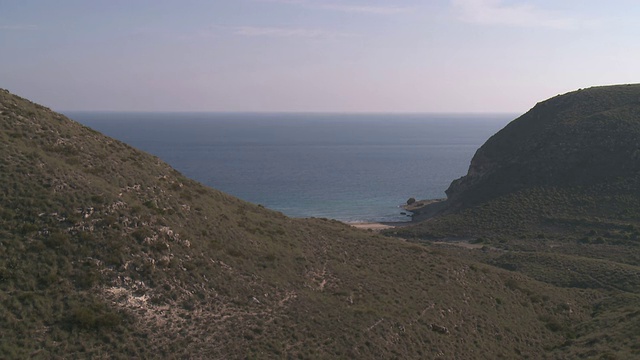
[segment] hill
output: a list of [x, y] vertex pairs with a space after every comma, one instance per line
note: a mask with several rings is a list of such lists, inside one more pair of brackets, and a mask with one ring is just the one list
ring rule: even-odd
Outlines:
[[[459, 214], [473, 212], [476, 223], [493, 212], [492, 218], [518, 224], [517, 232], [529, 225], [539, 226], [554, 223], [552, 227], [558, 228], [559, 222], [586, 223], [597, 217], [602, 219], [633, 221], [640, 213], [640, 142], [640, 85], [619, 85], [585, 89], [558, 96], [542, 102], [498, 132], [478, 149], [471, 162], [467, 175], [453, 182], [447, 190], [447, 200], [438, 204], [438, 214]], [[481, 222], [492, 230], [498, 230], [502, 225], [491, 226], [488, 219]]]
[[485, 359], [522, 357], [537, 358], [546, 350], [552, 359], [556, 349], [574, 335], [578, 325], [584, 324], [605, 293], [592, 289], [563, 288], [437, 247], [423, 246], [358, 230], [338, 222], [324, 219], [291, 219], [270, 210], [244, 202], [186, 178], [158, 159], [96, 132], [46, 108], [0, 90], [0, 296], [0, 358], [367, 358], [432, 358]]
[[[290, 219], [279, 213], [237, 199], [186, 178], [155, 157], [100, 134], [50, 110], [4, 91], [0, 91], [0, 292], [0, 353], [5, 358], [356, 358], [557, 359], [581, 357], [622, 358], [637, 356], [640, 273], [632, 245], [636, 228], [622, 218], [585, 218], [562, 238], [531, 223], [530, 232], [508, 232], [487, 220], [491, 211], [512, 212], [522, 197], [507, 198], [429, 221], [427, 227], [412, 229], [411, 241], [377, 235], [326, 219]], [[474, 229], [488, 236], [476, 244], [424, 242], [417, 235], [441, 233], [470, 233]], [[582, 225], [595, 227], [586, 243], [577, 240]], [[525, 199], [545, 199], [551, 195], [541, 190]], [[548, 218], [564, 226], [575, 218]]]
[[[640, 85], [620, 85], [590, 88], [560, 95], [540, 103], [490, 138], [475, 154], [467, 175], [453, 182], [447, 191], [448, 199], [439, 203], [434, 216], [412, 226], [387, 232], [429, 246], [444, 246], [449, 254], [461, 258], [465, 257], [521, 274], [561, 288], [599, 289], [608, 295], [594, 310], [592, 319], [581, 325], [573, 338], [559, 352], [570, 358], [577, 357], [632, 358], [640, 356], [637, 346], [640, 331], [634, 318], [640, 311], [640, 163]], [[476, 248], [483, 250], [462, 250], [460, 246]]]
[[629, 185], [637, 186], [636, 179], [640, 171], [640, 119], [640, 85], [598, 87], [576, 91], [541, 102], [528, 112], [511, 123], [492, 137], [478, 150], [473, 158], [467, 175], [453, 182], [446, 192], [451, 208], [467, 207], [498, 196], [527, 188], [548, 186], [559, 187], [590, 187], [619, 181], [623, 178], [628, 181], [634, 180]]

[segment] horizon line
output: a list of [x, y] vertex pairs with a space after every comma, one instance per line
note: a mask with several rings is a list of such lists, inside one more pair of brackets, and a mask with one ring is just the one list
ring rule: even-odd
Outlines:
[[230, 111], [208, 110], [171, 110], [167, 111], [159, 110], [73, 110], [68, 109], [64, 110], [53, 110], [63, 114], [67, 112], [72, 113], [139, 113], [178, 114], [270, 114], [278, 115], [287, 114], [293, 115], [300, 114], [316, 114], [320, 115], [324, 114], [337, 115], [504, 115], [523, 114], [522, 112], [508, 111]]

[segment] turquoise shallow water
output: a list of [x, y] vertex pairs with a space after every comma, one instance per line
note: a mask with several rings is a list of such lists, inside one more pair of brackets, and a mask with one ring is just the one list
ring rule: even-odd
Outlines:
[[293, 217], [324, 217], [347, 221], [407, 221], [399, 206], [409, 198], [441, 198], [452, 180], [464, 175], [476, 148], [516, 116], [510, 115], [365, 114], [270, 114], [248, 113], [161, 113], [67, 112], [67, 116], [99, 131], [159, 157], [187, 176], [213, 187], [248, 201], [260, 204]]

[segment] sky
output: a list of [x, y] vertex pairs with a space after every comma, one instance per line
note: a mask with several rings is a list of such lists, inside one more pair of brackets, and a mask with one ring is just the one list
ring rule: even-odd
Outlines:
[[353, 112], [522, 113], [548, 97], [590, 86], [640, 82], [640, 2], [617, 0], [326, 0], [0, 0], [0, 87], [56, 110], [123, 111]]

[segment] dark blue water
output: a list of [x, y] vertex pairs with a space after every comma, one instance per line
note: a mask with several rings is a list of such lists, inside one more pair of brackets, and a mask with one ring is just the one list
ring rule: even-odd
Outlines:
[[159, 157], [190, 178], [248, 201], [260, 204], [294, 217], [324, 217], [347, 221], [407, 221], [399, 206], [412, 196], [418, 199], [442, 198], [451, 181], [465, 174], [473, 154], [484, 141], [516, 116], [510, 115], [356, 114], [167, 113], [105, 113], [67, 112], [70, 118]]

